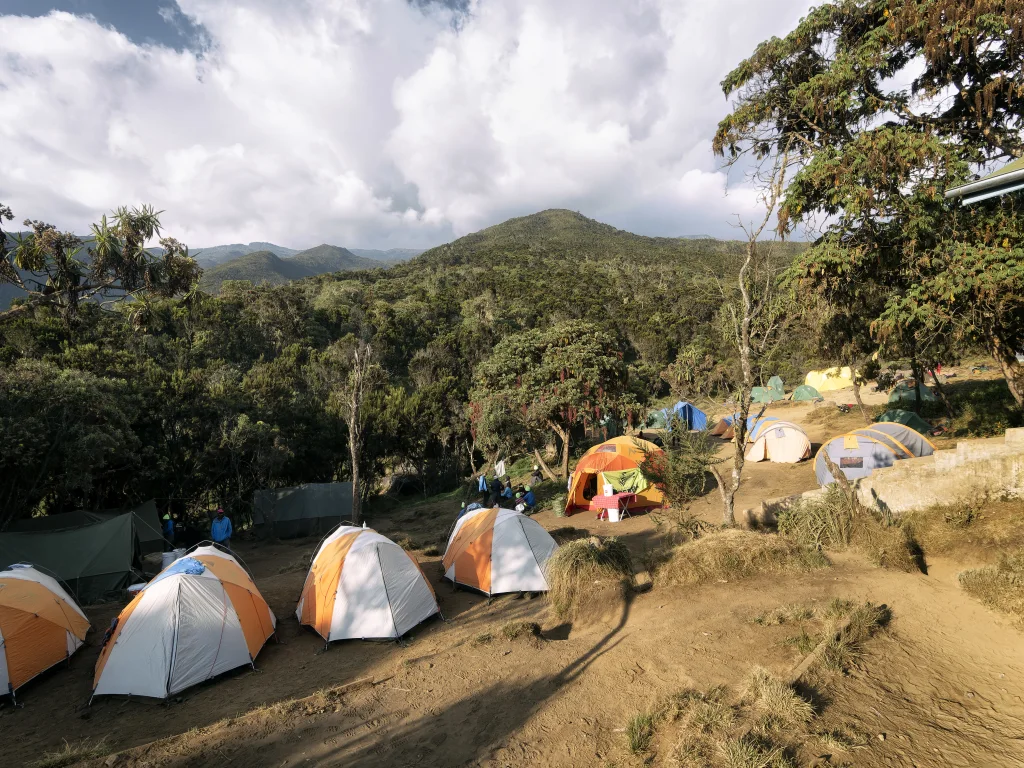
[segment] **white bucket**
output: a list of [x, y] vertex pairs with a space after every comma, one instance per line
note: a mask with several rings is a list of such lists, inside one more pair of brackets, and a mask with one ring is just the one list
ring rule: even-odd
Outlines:
[[608, 522], [620, 522], [620, 512], [618, 508], [615, 508], [610, 508], [607, 510]]
[[170, 552], [165, 552], [161, 554], [161, 570], [165, 569], [173, 563], [184, 556], [185, 550], [181, 548], [175, 549]]
[[615, 493], [614, 489], [612, 485], [608, 483], [603, 483], [603, 496], [611, 496]]

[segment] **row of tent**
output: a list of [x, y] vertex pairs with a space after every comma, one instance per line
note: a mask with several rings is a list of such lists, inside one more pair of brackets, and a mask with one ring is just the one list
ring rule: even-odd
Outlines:
[[[250, 665], [276, 630], [277, 619], [248, 572], [231, 553], [211, 545], [200, 545], [164, 569], [145, 586], [120, 613], [106, 633], [93, 676], [93, 695], [126, 695], [166, 698], [229, 670]], [[417, 561], [393, 541], [373, 530], [341, 524], [324, 538], [314, 555], [296, 606], [296, 619], [319, 634], [327, 643], [349, 639], [396, 639], [440, 611], [434, 591]], [[91, 625], [82, 610], [57, 579], [32, 566], [16, 563], [0, 573], [0, 691], [12, 695], [31, 679], [64, 660], [80, 648]], [[539, 523], [510, 509], [478, 509], [459, 518], [451, 532], [442, 561], [445, 578], [489, 595], [507, 592], [548, 590], [545, 567], [558, 545]]]

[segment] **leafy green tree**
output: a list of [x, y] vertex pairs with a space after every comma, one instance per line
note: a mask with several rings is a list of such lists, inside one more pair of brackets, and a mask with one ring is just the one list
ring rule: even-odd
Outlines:
[[[108, 303], [129, 297], [172, 296], [190, 291], [201, 275], [200, 267], [189, 257], [187, 247], [170, 237], [160, 238], [156, 254], [146, 247], [147, 242], [160, 234], [159, 213], [150, 206], [139, 208], [118, 208], [109, 219], [105, 215], [100, 223], [92, 226], [92, 238], [88, 246], [74, 234], [60, 231], [50, 224], [29, 220], [23, 222], [33, 230], [25, 237], [17, 237], [15, 247], [7, 251], [5, 238], [0, 254], [0, 282], [12, 284], [28, 295], [14, 307], [0, 313], [0, 322], [41, 305], [53, 307], [68, 326], [73, 321], [82, 302], [96, 298]], [[12, 217], [10, 209], [0, 205], [0, 220]]]
[[[910, 355], [916, 366], [942, 352], [948, 335], [981, 338], [1007, 371], [1007, 382], [1019, 403], [1023, 399], [1014, 354], [1020, 345], [1018, 308], [1013, 302], [987, 306], [993, 314], [982, 319], [971, 311], [993, 287], [1004, 292], [1017, 284], [1017, 256], [991, 237], [1013, 202], [994, 202], [968, 214], [953, 211], [943, 200], [944, 189], [967, 178], [972, 168], [1024, 154], [1024, 45], [1024, 15], [1017, 0], [836, 0], [813, 9], [789, 35], [764, 42], [722, 82], [726, 94], [735, 98], [733, 112], [720, 123], [713, 145], [716, 152], [732, 158], [748, 155], [755, 159], [790, 151], [799, 169], [788, 182], [777, 219], [780, 232], [820, 223], [821, 235], [796, 265], [804, 286], [817, 290], [827, 300], [845, 304], [847, 315], [862, 309], [851, 301], [850, 284], [872, 284], [885, 288], [881, 311], [871, 317], [873, 339]], [[976, 274], [984, 263], [995, 270], [996, 280], [967, 280], [947, 293], [943, 273]]]
[[568, 477], [571, 434], [574, 428], [594, 425], [606, 414], [628, 419], [639, 414], [642, 404], [630, 387], [630, 370], [624, 359], [623, 345], [612, 335], [592, 323], [573, 321], [542, 330], [529, 330], [507, 337], [497, 344], [490, 359], [478, 366], [472, 400], [486, 417], [478, 420], [476, 427], [488, 430], [526, 428], [535, 432], [549, 431], [557, 435], [561, 445], [561, 474]]

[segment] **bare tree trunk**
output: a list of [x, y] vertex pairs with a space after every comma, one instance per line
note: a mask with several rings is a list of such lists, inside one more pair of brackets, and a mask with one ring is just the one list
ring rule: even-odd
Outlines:
[[559, 425], [553, 422], [549, 422], [550, 427], [559, 437], [562, 441], [561, 472], [562, 479], [567, 479], [569, 475], [568, 469], [569, 461], [570, 436], [568, 430], [564, 429]]
[[915, 413], [920, 414], [921, 408], [921, 391], [923, 375], [923, 369], [915, 355], [911, 359], [911, 365], [915, 380], [914, 399], [914, 409]]
[[942, 401], [947, 414], [948, 418], [953, 419], [955, 416], [951, 403], [948, 398], [947, 394], [943, 387], [939, 381], [938, 376], [934, 368], [930, 370], [930, 371], [937, 391]]
[[477, 473], [477, 470], [474, 453], [475, 451], [474, 445], [467, 440], [465, 443], [471, 469], [471, 474], [475, 477]]
[[356, 525], [360, 525], [363, 491], [360, 482], [360, 467], [363, 444], [363, 425], [361, 412], [365, 394], [366, 378], [372, 364], [372, 347], [360, 344], [352, 351], [352, 365], [349, 373], [348, 410], [350, 459], [352, 464], [352, 522]]
[[864, 419], [865, 425], [869, 425], [873, 423], [873, 419], [869, 414], [862, 400], [860, 392], [860, 384], [857, 379], [857, 375], [855, 371], [853, 371], [853, 395], [862, 417]]
[[544, 460], [538, 449], [535, 448], [533, 452], [538, 465], [549, 480], [556, 481], [557, 479], [555, 475]]
[[349, 444], [351, 464], [352, 492], [352, 507], [351, 520], [354, 525], [359, 525], [361, 521], [361, 492], [359, 467], [361, 458], [361, 438], [358, 420], [360, 410], [355, 397], [353, 397], [353, 403], [352, 416], [349, 421]]
[[1024, 406], [1024, 387], [1022, 383], [1024, 376], [1020, 365], [1017, 361], [1015, 353], [1007, 356], [1005, 348], [1000, 337], [992, 334], [992, 356], [998, 364], [1006, 382], [1010, 392], [1018, 406]]

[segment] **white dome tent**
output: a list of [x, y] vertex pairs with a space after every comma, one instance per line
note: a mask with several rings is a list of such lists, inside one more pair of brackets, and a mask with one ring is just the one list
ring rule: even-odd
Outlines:
[[349, 639], [397, 639], [428, 618], [440, 612], [433, 589], [415, 560], [406, 551], [386, 537], [370, 529], [341, 524], [324, 539], [313, 558], [296, 610], [296, 616], [300, 623], [312, 627], [327, 643]]
[[442, 561], [446, 578], [456, 584], [471, 587], [488, 595], [524, 591], [547, 591], [549, 587], [545, 573], [546, 563], [557, 548], [557, 544], [544, 528], [533, 519], [511, 510], [494, 508], [475, 510], [460, 517], [450, 536]]

